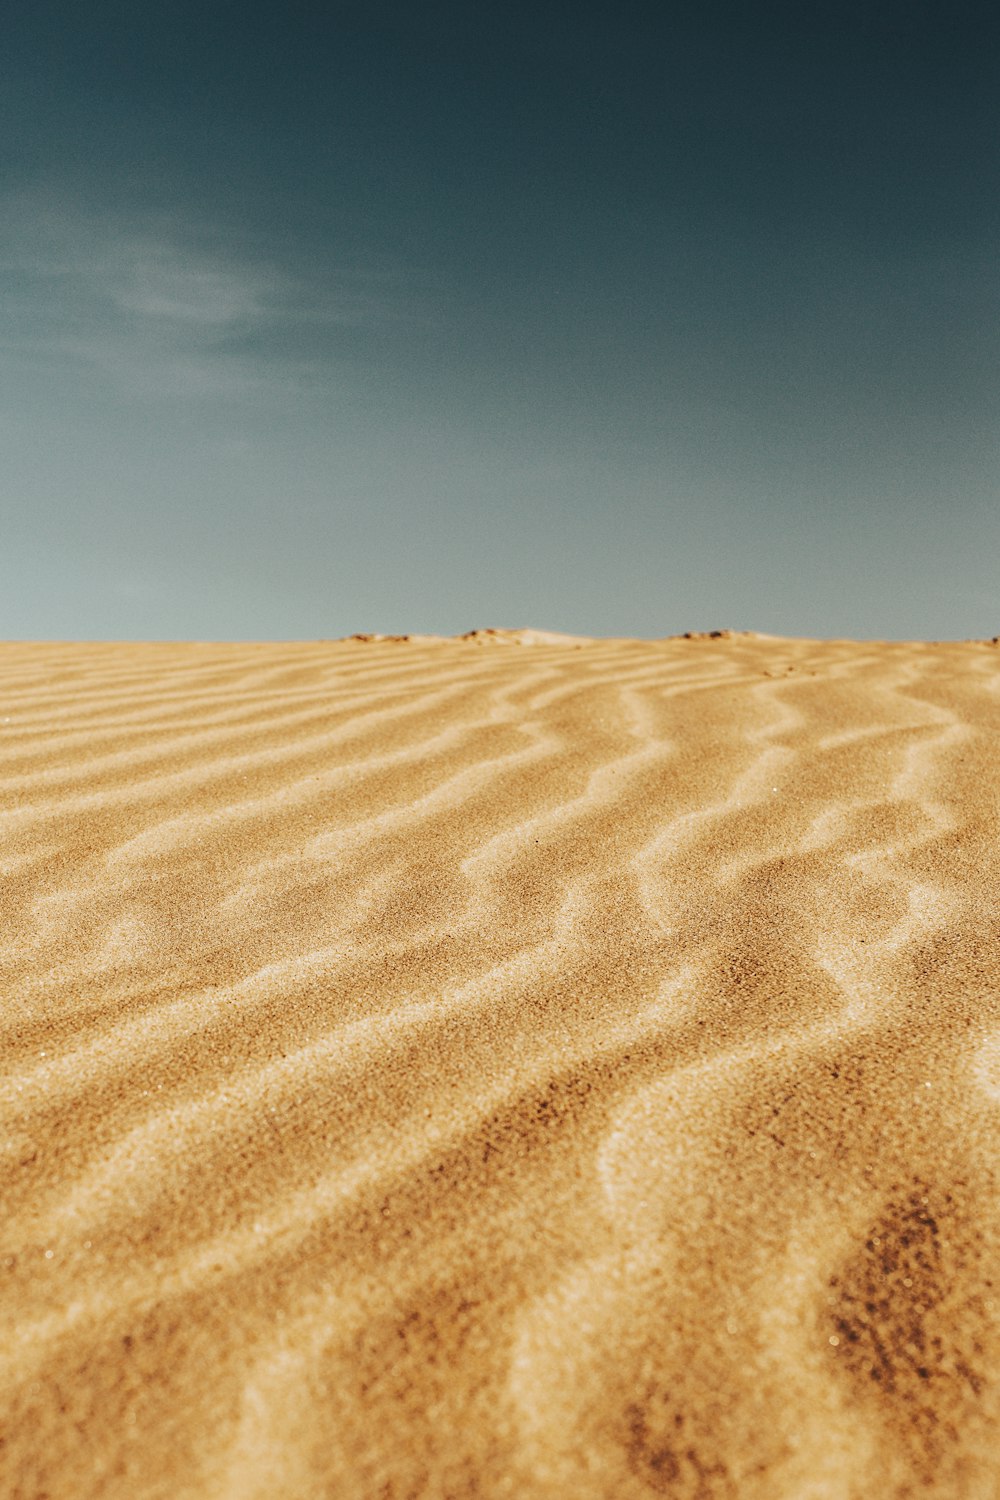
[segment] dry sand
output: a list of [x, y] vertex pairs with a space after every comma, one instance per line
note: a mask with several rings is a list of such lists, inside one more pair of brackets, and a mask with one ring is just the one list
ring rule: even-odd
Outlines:
[[0, 1227], [0, 1494], [20, 1500], [445, 1500], [630, 1500], [653, 1495], [798, 1500], [1000, 1494], [1000, 651], [989, 644], [851, 644], [744, 636], [593, 643], [531, 633], [273, 645], [13, 645], [0, 649], [3, 1205]]

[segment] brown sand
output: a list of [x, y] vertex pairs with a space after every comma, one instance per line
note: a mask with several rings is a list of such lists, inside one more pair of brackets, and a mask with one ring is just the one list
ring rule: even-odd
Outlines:
[[0, 1246], [0, 1494], [20, 1500], [390, 1500], [512, 1496], [517, 1500], [749, 1497], [771, 1500], [1000, 1496], [1000, 652], [990, 644], [884, 645], [723, 635], [638, 644], [503, 633], [453, 641], [374, 639], [300, 645], [7, 646], [0, 651], [3, 1207]]

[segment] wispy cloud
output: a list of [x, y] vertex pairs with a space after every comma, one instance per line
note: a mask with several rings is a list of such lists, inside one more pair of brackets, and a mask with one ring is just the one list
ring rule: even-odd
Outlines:
[[123, 396], [232, 397], [315, 379], [335, 367], [338, 333], [375, 328], [412, 312], [398, 280], [383, 273], [327, 267], [311, 278], [289, 270], [263, 246], [250, 255], [218, 228], [167, 216], [147, 217], [101, 214], [36, 194], [5, 202], [0, 233], [0, 285], [6, 312], [0, 342], [0, 361], [24, 373], [59, 370], [63, 378], [97, 379]]

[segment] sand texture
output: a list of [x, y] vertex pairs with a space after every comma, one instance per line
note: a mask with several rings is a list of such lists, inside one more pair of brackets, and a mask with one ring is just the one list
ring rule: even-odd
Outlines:
[[913, 1496], [1000, 1497], [1000, 653], [993, 644], [891, 645], [730, 636], [619, 643], [501, 632], [454, 640], [370, 638], [284, 645], [12, 645], [0, 648], [0, 1107], [0, 1494], [7, 1500], [494, 1500], [733, 1500], [869, 1500]]

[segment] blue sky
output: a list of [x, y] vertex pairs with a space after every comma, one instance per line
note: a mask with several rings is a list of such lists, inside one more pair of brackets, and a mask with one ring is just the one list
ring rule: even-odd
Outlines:
[[727, 626], [792, 634], [943, 638], [997, 633], [998, 427], [996, 48], [979, 11], [911, 6], [819, 8], [388, 5], [270, 8], [180, 4], [13, 7], [0, 120], [1, 637], [257, 639], [334, 637], [357, 630], [442, 631], [521, 623], [593, 634], [659, 635]]

